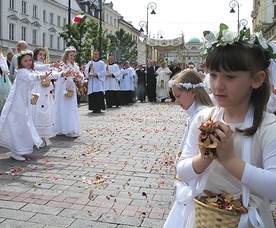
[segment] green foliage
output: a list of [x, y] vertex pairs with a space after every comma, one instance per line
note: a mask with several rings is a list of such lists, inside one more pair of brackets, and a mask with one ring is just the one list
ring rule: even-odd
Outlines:
[[[76, 60], [79, 64], [81, 66], [85, 65], [91, 58], [91, 48], [93, 44], [94, 50], [99, 50], [100, 48], [99, 35], [100, 37], [99, 24], [93, 19], [88, 19], [85, 15], [81, 21], [82, 22], [75, 23], [71, 23], [70, 28], [71, 41], [70, 45], [75, 47], [77, 51]], [[111, 53], [116, 49], [121, 51], [121, 57], [118, 61], [125, 61], [136, 62], [137, 56], [138, 55], [137, 46], [136, 42], [132, 40], [132, 36], [122, 29], [116, 31], [115, 35], [110, 34], [106, 36], [106, 31], [102, 31], [101, 47], [102, 53], [102, 57], [106, 56], [107, 52]], [[63, 28], [63, 32], [59, 34], [66, 42], [68, 38], [68, 27], [66, 24]]]
[[107, 36], [109, 40], [108, 50], [112, 51], [116, 50], [116, 49], [121, 51], [121, 58], [117, 61], [123, 62], [127, 60], [131, 62], [136, 62], [137, 56], [138, 55], [137, 46], [136, 42], [132, 40], [132, 36], [130, 34], [126, 33], [126, 31], [121, 28], [121, 29], [115, 32], [115, 35], [110, 34]]

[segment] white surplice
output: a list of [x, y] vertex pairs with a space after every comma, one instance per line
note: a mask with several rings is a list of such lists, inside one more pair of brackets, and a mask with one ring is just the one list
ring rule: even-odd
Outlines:
[[[97, 61], [92, 61], [89, 61], [85, 67], [85, 71], [84, 72], [86, 76], [89, 80], [88, 81], [88, 89], [87, 93], [88, 95], [94, 92], [99, 92], [103, 91], [104, 93], [104, 83], [106, 76], [106, 67], [105, 63], [101, 60]], [[93, 70], [95, 74], [96, 72], [98, 76], [96, 77], [88, 74], [91, 72], [89, 72], [91, 64], [93, 64]]]
[[109, 71], [109, 73], [113, 75], [114, 76], [106, 76], [105, 82], [104, 87], [105, 85], [105, 91], [116, 91], [120, 90], [119, 83], [121, 77], [121, 73], [118, 65], [116, 64], [111, 64], [106, 67], [108, 67], [107, 74]]
[[169, 92], [170, 88], [169, 87], [168, 82], [170, 79], [170, 73], [172, 73], [169, 68], [170, 67], [163, 67], [165, 68], [159, 67], [156, 72], [157, 73], [156, 80], [156, 93], [157, 99], [165, 99], [169, 97]]

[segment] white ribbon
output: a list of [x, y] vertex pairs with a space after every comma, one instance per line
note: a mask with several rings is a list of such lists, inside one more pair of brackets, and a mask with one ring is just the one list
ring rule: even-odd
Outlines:
[[194, 203], [193, 198], [197, 196], [201, 193], [202, 193], [206, 184], [209, 173], [209, 172], [211, 165], [210, 165], [204, 172], [197, 188], [194, 188], [185, 184], [181, 183], [183, 182], [177, 181], [175, 182], [176, 192], [176, 201], [180, 204], [184, 204], [184, 207], [182, 213], [182, 218], [186, 221], [189, 216], [194, 209]]
[[[238, 228], [247, 228], [249, 223], [249, 222], [256, 228], [265, 228], [264, 225], [262, 218], [261, 218], [256, 209], [252, 207], [248, 207], [249, 203], [250, 191], [248, 187], [244, 185], [242, 185], [242, 197], [243, 205], [248, 208], [248, 213], [242, 214], [240, 220]], [[250, 165], [251, 161], [251, 149], [252, 137], [244, 136], [243, 137], [242, 160]], [[251, 106], [248, 111], [247, 115], [246, 115], [244, 124], [244, 128], [248, 128], [252, 126], [253, 122], [253, 118], [254, 110], [252, 106]]]
[[248, 213], [244, 214], [241, 216], [238, 228], [248, 228], [248, 221], [256, 228], [265, 228], [264, 224], [262, 219], [255, 208], [251, 207], [248, 208]]

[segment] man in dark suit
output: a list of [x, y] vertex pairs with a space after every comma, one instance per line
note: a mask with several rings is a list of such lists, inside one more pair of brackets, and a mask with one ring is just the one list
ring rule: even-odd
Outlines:
[[7, 55], [7, 64], [9, 69], [10, 69], [10, 65], [13, 57], [13, 53], [9, 52]]
[[156, 75], [157, 77], [156, 71], [158, 67], [156, 66], [156, 62], [154, 60], [150, 60], [148, 65], [149, 65], [147, 69], [147, 83], [148, 101], [151, 102], [156, 102]]
[[[171, 70], [172, 74], [170, 75], [170, 79], [175, 75], [180, 72], [181, 72], [181, 67], [180, 69], [179, 64], [177, 60], [176, 60], [172, 63], [174, 64], [170, 67], [168, 68]], [[170, 94], [171, 102], [175, 102], [175, 98], [173, 94], [171, 88], [169, 94]]]

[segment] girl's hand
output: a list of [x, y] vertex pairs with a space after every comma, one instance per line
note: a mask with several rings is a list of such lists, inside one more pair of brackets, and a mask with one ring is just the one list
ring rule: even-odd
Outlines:
[[63, 73], [63, 77], [65, 77], [73, 75], [74, 71], [72, 70], [67, 70], [69, 71], [64, 71]]
[[63, 62], [58, 61], [54, 63], [49, 66], [56, 68], [60, 68], [61, 67]]
[[235, 155], [233, 145], [233, 139], [232, 134], [233, 132], [229, 125], [227, 125], [219, 121], [217, 123], [219, 124], [220, 128], [221, 129], [216, 129], [215, 132], [217, 135], [217, 137], [213, 136], [215, 135], [210, 135], [211, 140], [213, 141], [217, 141], [216, 153], [218, 162], [222, 164], [235, 157]]

